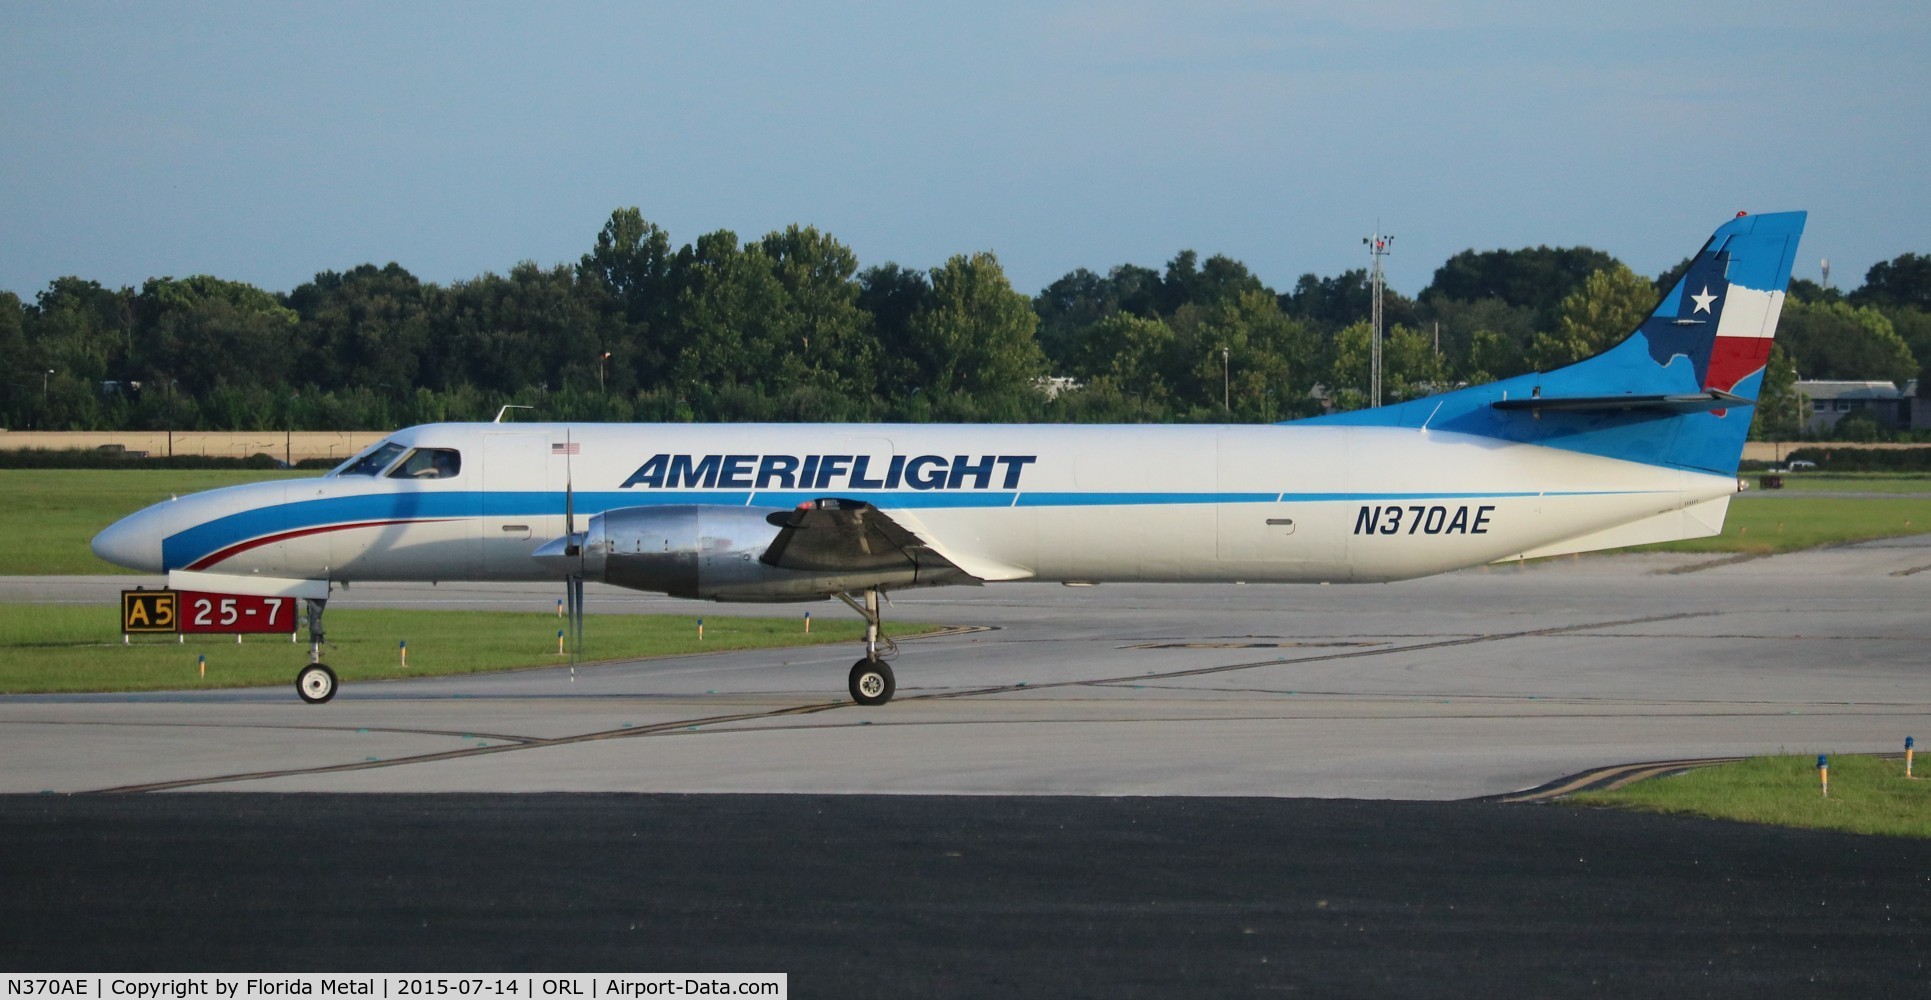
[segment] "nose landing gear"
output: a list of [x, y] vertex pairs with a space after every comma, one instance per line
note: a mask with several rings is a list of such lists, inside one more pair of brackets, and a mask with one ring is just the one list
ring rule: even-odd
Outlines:
[[295, 683], [296, 691], [303, 701], [310, 704], [324, 704], [334, 697], [339, 687], [337, 676], [320, 658], [324, 635], [322, 621], [327, 599], [308, 599], [307, 604], [307, 618], [311, 641], [310, 663], [299, 671]]

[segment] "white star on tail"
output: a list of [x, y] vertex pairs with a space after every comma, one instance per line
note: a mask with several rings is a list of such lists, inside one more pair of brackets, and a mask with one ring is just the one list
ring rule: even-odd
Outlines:
[[1711, 303], [1719, 296], [1710, 294], [1706, 284], [1700, 294], [1690, 296], [1696, 304], [1693, 312], [1711, 312]]

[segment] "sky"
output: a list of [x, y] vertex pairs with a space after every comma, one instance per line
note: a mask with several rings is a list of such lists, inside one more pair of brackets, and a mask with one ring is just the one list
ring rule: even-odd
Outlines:
[[747, 241], [794, 223], [818, 227], [852, 248], [862, 263], [932, 268], [955, 254], [992, 250], [1028, 295], [1077, 267], [1161, 266], [1183, 248], [1237, 258], [1274, 288], [1367, 265], [1362, 238], [1379, 229], [1396, 237], [1385, 265], [1390, 287], [1413, 296], [1449, 256], [1464, 249], [1591, 245], [1652, 276], [1683, 259], [1738, 210], [1811, 212], [1795, 274], [1855, 288], [1872, 263], [1931, 248], [1931, 14], [1912, 2], [1373, 2], [609, 3], [7, 2], [0, 29], [0, 287], [29, 299], [56, 277], [75, 274], [112, 287], [201, 272], [286, 292], [322, 271], [393, 262], [440, 283], [580, 258], [613, 210], [634, 205], [681, 245], [723, 228]]

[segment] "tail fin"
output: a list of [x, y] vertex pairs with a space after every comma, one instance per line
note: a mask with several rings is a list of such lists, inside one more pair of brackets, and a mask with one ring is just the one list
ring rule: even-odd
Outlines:
[[[1794, 212], [1760, 216], [1741, 215], [1719, 229], [1692, 261], [1690, 267], [1631, 339], [1642, 339], [1653, 362], [1668, 367], [1678, 355], [1690, 361], [1698, 388], [1756, 401], [1806, 215]], [[1580, 382], [1588, 380], [1590, 360], [1568, 368]]]
[[1428, 427], [1730, 476], [1737, 470], [1806, 217], [1801, 211], [1757, 216], [1740, 215], [1717, 230], [1647, 320], [1625, 340], [1599, 355], [1551, 372], [1532, 374], [1393, 406], [1316, 418], [1320, 421], [1370, 426]]

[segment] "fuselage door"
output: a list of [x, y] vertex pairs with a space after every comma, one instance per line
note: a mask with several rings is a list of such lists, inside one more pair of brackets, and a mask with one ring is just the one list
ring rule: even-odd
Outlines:
[[553, 492], [549, 481], [550, 449], [549, 434], [542, 432], [510, 431], [483, 434], [483, 474], [481, 484], [481, 543], [485, 576], [496, 579], [542, 579], [548, 576], [529, 554], [553, 537], [551, 507], [560, 502], [561, 493]]

